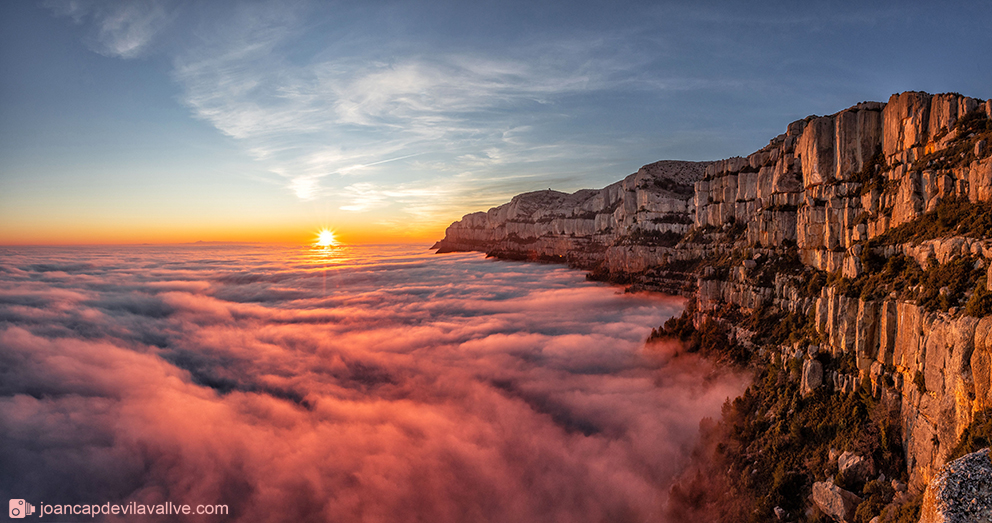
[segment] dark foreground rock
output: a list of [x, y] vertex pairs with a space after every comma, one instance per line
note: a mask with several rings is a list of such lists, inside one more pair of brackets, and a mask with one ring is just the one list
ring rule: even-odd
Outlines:
[[992, 460], [990, 460], [990, 449], [985, 449], [972, 453], [948, 463], [927, 487], [921, 512], [920, 523], [985, 523], [992, 522]]

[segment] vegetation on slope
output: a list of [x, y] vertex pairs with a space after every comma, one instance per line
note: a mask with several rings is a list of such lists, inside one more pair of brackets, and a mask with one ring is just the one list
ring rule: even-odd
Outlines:
[[[740, 365], [753, 364], [757, 372], [754, 382], [741, 396], [725, 404], [720, 422], [706, 421], [701, 425], [701, 441], [693, 453], [693, 463], [672, 490], [669, 509], [671, 520], [766, 521], [773, 518], [773, 507], [780, 507], [799, 521], [827, 521], [807, 504], [813, 483], [831, 478], [839, 485], [862, 495], [867, 501], [858, 520], [866, 522], [892, 500], [894, 492], [886, 481], [864, 481], [838, 474], [836, 461], [829, 460], [830, 450], [837, 452], [848, 450], [873, 459], [878, 471], [890, 478], [906, 478], [898, 415], [898, 397], [872, 398], [870, 384], [864, 383], [855, 394], [837, 395], [826, 385], [805, 398], [799, 393], [801, 359], [771, 362], [751, 361], [751, 351], [743, 350], [714, 319], [695, 329], [692, 325], [692, 306], [680, 317], [672, 319], [652, 333], [651, 339], [672, 338], [684, 339], [688, 350], [697, 351]], [[783, 341], [808, 331], [806, 318], [787, 317], [771, 321], [778, 314], [769, 309], [751, 314], [751, 319], [764, 326], [763, 339]], [[832, 371], [850, 372], [854, 365], [850, 357], [833, 359], [829, 354], [818, 354], [826, 376]], [[718, 499], [711, 495], [715, 487], [728, 494]]]
[[913, 221], [902, 224], [873, 239], [868, 243], [869, 247], [910, 243], [918, 244], [924, 241], [953, 236], [963, 236], [977, 238], [989, 238], [992, 233], [992, 202], [972, 202], [964, 198], [943, 198], [932, 211], [923, 214]]
[[888, 298], [892, 296], [905, 300], [916, 300], [917, 304], [928, 310], [948, 311], [950, 307], [969, 307], [972, 315], [980, 316], [989, 306], [990, 299], [984, 285], [987, 268], [979, 258], [970, 256], [958, 257], [944, 264], [939, 264], [933, 259], [925, 270], [914, 259], [897, 253], [887, 259], [877, 256], [867, 255], [862, 258], [865, 273], [855, 278], [845, 278], [836, 273], [828, 277], [827, 284], [834, 286], [840, 294], [868, 301]]
[[974, 111], [960, 118], [951, 130], [941, 133], [934, 137], [934, 141], [939, 141], [945, 137], [948, 132], [956, 135], [945, 146], [921, 157], [911, 166], [912, 170], [920, 171], [924, 169], [949, 169], [969, 164], [977, 159], [975, 152], [975, 144], [981, 140], [992, 141], [992, 122], [983, 111]]

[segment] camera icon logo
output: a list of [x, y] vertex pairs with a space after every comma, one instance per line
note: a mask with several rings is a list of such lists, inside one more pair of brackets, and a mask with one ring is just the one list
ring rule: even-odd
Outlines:
[[34, 513], [35, 511], [35, 507], [27, 502], [23, 499], [9, 499], [9, 518], [23, 518]]

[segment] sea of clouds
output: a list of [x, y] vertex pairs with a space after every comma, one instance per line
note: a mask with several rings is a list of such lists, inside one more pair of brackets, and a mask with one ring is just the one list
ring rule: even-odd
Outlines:
[[681, 298], [621, 294], [618, 288], [585, 281], [582, 273], [558, 266], [488, 260], [479, 254], [436, 255], [407, 247], [349, 247], [327, 250], [274, 246], [191, 246], [0, 248], [0, 498], [23, 498], [33, 504], [126, 502], [228, 504], [231, 515], [187, 518], [206, 521], [471, 521], [643, 521], [660, 519], [671, 480], [685, 463], [703, 417], [718, 417], [724, 400], [743, 391], [747, 376], [721, 369], [670, 344], [643, 344], [651, 329], [682, 309]]

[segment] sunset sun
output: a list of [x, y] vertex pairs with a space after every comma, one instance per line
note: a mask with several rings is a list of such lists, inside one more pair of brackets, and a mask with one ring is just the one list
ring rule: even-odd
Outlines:
[[316, 246], [325, 247], [329, 247], [337, 245], [334, 232], [327, 229], [323, 229], [318, 232], [317, 237], [315, 244]]

